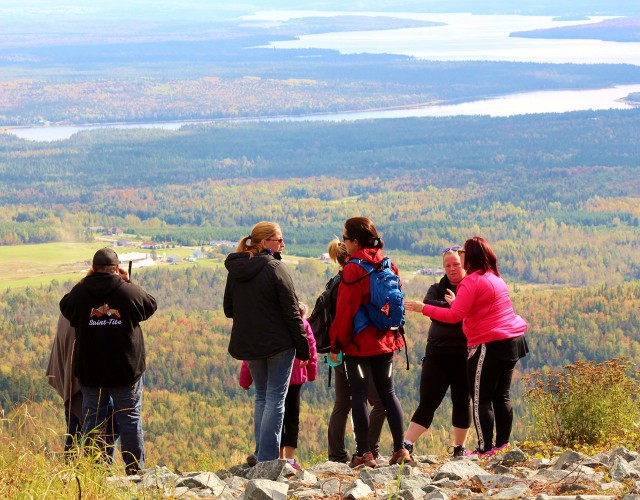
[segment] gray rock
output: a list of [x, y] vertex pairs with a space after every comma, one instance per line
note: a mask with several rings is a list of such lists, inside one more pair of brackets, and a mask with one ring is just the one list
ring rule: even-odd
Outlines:
[[504, 453], [497, 456], [495, 460], [498, 460], [501, 465], [510, 466], [527, 461], [527, 457], [525, 453], [517, 447], [513, 447], [515, 448], [510, 449]]
[[592, 458], [580, 453], [570, 450], [566, 450], [552, 467], [557, 470], [563, 470], [580, 465], [590, 467], [603, 466], [604, 464]]
[[355, 475], [354, 471], [347, 464], [338, 462], [326, 462], [317, 464], [307, 469], [307, 470], [319, 477], [323, 474], [328, 474], [335, 475], [339, 474], [344, 475]]
[[499, 487], [508, 488], [516, 482], [520, 482], [523, 480], [516, 478], [513, 476], [490, 474], [481, 474], [474, 476], [474, 479], [482, 484], [486, 488], [495, 488]]
[[223, 491], [227, 488], [227, 484], [220, 479], [216, 474], [209, 472], [204, 472], [188, 477], [183, 477], [176, 481], [176, 487], [180, 487], [197, 488], [202, 489], [207, 488], [211, 490], [213, 494], [217, 496], [222, 494]]
[[169, 470], [169, 469], [163, 466], [159, 466], [148, 469], [145, 469], [142, 475], [142, 483], [145, 488], [154, 488], [163, 489], [169, 486], [173, 487], [179, 478], [180, 477]]
[[301, 489], [295, 491], [293, 496], [296, 498], [322, 498], [328, 495], [321, 490], [317, 489]]
[[578, 495], [575, 500], [616, 500], [617, 496], [597, 495]]
[[425, 500], [448, 500], [449, 498], [443, 491], [439, 490], [440, 491], [435, 491], [428, 494], [425, 498]]
[[431, 484], [431, 480], [427, 474], [418, 474], [408, 477], [402, 477], [400, 481], [400, 486], [401, 490], [423, 489]]
[[433, 481], [435, 482], [441, 479], [446, 478], [454, 480], [460, 480], [472, 478], [472, 477], [477, 475], [486, 474], [486, 471], [475, 463], [469, 460], [459, 460], [445, 463], [437, 470], [433, 477]]
[[287, 466], [295, 471], [285, 459], [277, 459], [269, 461], [259, 462], [254, 466], [250, 468], [245, 477], [250, 480], [255, 479], [269, 479], [267, 480], [275, 481], [290, 474], [290, 471], [286, 470]]
[[398, 492], [397, 497], [405, 500], [420, 500], [424, 498], [427, 494], [422, 490], [418, 488], [419, 489], [404, 489]]
[[629, 464], [621, 455], [617, 455], [612, 458], [609, 468], [609, 474], [611, 478], [615, 480], [638, 479], [640, 478], [640, 472]]
[[527, 485], [522, 483], [517, 483], [507, 488], [490, 495], [492, 499], [507, 500], [526, 497], [531, 493]]
[[[244, 495], [244, 500], [286, 500], [288, 488], [288, 484], [265, 479], [253, 479], [248, 482]], [[269, 462], [261, 462], [265, 464]], [[261, 464], [260, 463], [256, 465], [256, 467]]]
[[357, 500], [369, 496], [373, 491], [370, 487], [363, 482], [356, 478], [351, 488], [344, 494], [342, 498], [348, 499], [352, 499]]
[[340, 494], [344, 491], [346, 491], [348, 485], [341, 479], [337, 477], [328, 477], [330, 478], [320, 479], [314, 487], [324, 492], [327, 496], [335, 494]]
[[297, 479], [301, 485], [308, 486], [313, 486], [318, 482], [318, 478], [312, 473], [306, 470], [301, 470], [303, 471], [298, 471], [297, 475]]

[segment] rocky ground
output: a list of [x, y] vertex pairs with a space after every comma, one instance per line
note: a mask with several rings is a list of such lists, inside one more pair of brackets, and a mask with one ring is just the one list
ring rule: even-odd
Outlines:
[[433, 456], [419, 456], [416, 464], [387, 466], [384, 460], [376, 469], [361, 467], [354, 469], [345, 464], [330, 462], [321, 463], [298, 472], [283, 459], [259, 463], [253, 467], [243, 464], [224, 470], [176, 474], [163, 467], [148, 469], [138, 476], [110, 478], [117, 487], [130, 490], [135, 497], [196, 498], [211, 498], [256, 500], [296, 498], [366, 499], [383, 498], [421, 499], [430, 500], [477, 499], [481, 498], [555, 500], [565, 499], [586, 500], [615, 499], [640, 500], [640, 460], [639, 453], [622, 448], [592, 456], [587, 456], [569, 450], [551, 459], [530, 457], [515, 446], [490, 458], [450, 458]]

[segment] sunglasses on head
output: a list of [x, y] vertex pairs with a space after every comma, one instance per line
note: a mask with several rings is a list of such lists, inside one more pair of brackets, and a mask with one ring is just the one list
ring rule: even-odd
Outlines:
[[462, 246], [458, 245], [450, 247], [448, 247], [443, 249], [441, 252], [443, 255], [448, 252], [459, 252], [462, 248]]

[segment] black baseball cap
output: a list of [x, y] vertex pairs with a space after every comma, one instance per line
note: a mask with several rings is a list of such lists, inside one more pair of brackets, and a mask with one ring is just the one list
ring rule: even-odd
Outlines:
[[115, 265], [116, 267], [119, 263], [119, 259], [117, 253], [111, 248], [106, 247], [99, 250], [94, 254], [93, 261], [93, 267], [108, 266]]

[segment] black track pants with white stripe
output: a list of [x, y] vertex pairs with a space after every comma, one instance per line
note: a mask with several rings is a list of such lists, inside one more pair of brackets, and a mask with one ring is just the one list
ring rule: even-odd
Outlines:
[[518, 361], [501, 360], [495, 349], [487, 350], [486, 345], [482, 344], [469, 349], [467, 364], [467, 370], [469, 389], [472, 399], [472, 414], [478, 438], [478, 450], [484, 452], [493, 448], [493, 435], [495, 422], [495, 446], [499, 447], [509, 442], [513, 419], [513, 410], [510, 397], [510, 389], [513, 372]]

